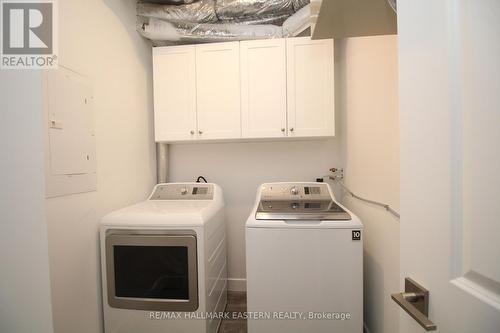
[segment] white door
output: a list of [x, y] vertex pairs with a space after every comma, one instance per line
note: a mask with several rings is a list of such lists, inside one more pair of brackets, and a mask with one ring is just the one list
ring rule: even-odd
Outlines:
[[207, 139], [241, 138], [240, 92], [239, 49], [239, 42], [228, 42], [226, 43], [216, 43], [196, 46], [197, 107], [198, 125], [198, 139]]
[[[401, 278], [410, 277], [430, 291], [429, 317], [437, 326], [437, 332], [456, 333], [500, 333], [500, 63], [500, 1], [496, 0], [399, 0], [398, 5], [398, 21], [400, 76], [401, 156]], [[421, 326], [402, 310], [399, 332], [410, 333], [423, 332]]]
[[333, 39], [311, 41], [309, 37], [287, 39], [287, 66], [288, 126], [289, 136], [331, 136], [335, 135], [334, 116], [334, 50]]
[[174, 47], [159, 47], [153, 49], [154, 106], [155, 130], [155, 138], [156, 142], [165, 141], [187, 140], [196, 138], [196, 86], [195, 63], [195, 46], [176, 46]]
[[241, 101], [242, 123], [242, 136], [248, 138], [282, 137], [287, 135], [286, 130], [287, 95], [286, 80], [286, 39], [268, 39], [270, 40], [242, 41], [240, 45], [241, 73]]

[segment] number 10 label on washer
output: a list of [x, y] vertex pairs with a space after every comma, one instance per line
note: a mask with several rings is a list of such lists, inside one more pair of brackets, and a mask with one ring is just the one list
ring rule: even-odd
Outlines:
[[356, 240], [357, 241], [361, 240], [361, 230], [352, 230], [352, 240]]

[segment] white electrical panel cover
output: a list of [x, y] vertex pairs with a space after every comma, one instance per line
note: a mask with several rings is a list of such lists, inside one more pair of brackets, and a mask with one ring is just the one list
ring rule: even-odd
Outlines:
[[44, 75], [44, 95], [46, 134], [45, 140], [46, 198], [96, 190], [95, 134], [93, 120], [92, 99], [92, 90], [88, 79], [81, 75], [59, 66], [59, 69], [47, 71]]

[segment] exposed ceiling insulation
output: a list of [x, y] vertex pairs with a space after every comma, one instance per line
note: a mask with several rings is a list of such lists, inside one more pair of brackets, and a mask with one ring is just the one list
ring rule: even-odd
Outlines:
[[155, 45], [163, 45], [212, 42], [238, 40], [273, 38], [278, 38], [298, 35], [308, 28], [310, 23], [310, 11], [309, 0], [171, 0], [138, 1], [137, 6], [138, 23], [137, 29], [145, 37], [153, 41]]

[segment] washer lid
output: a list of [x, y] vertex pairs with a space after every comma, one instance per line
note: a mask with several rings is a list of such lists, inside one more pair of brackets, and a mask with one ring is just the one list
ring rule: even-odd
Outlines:
[[358, 230], [364, 228], [360, 221], [355, 215], [351, 213], [351, 220], [257, 220], [252, 216], [247, 220], [246, 225], [247, 230], [255, 228], [270, 229], [306, 229], [310, 230], [315, 229], [356, 229]]
[[309, 220], [313, 221], [322, 220], [351, 220], [351, 216], [333, 200], [264, 200], [259, 202], [255, 216], [257, 220]]

